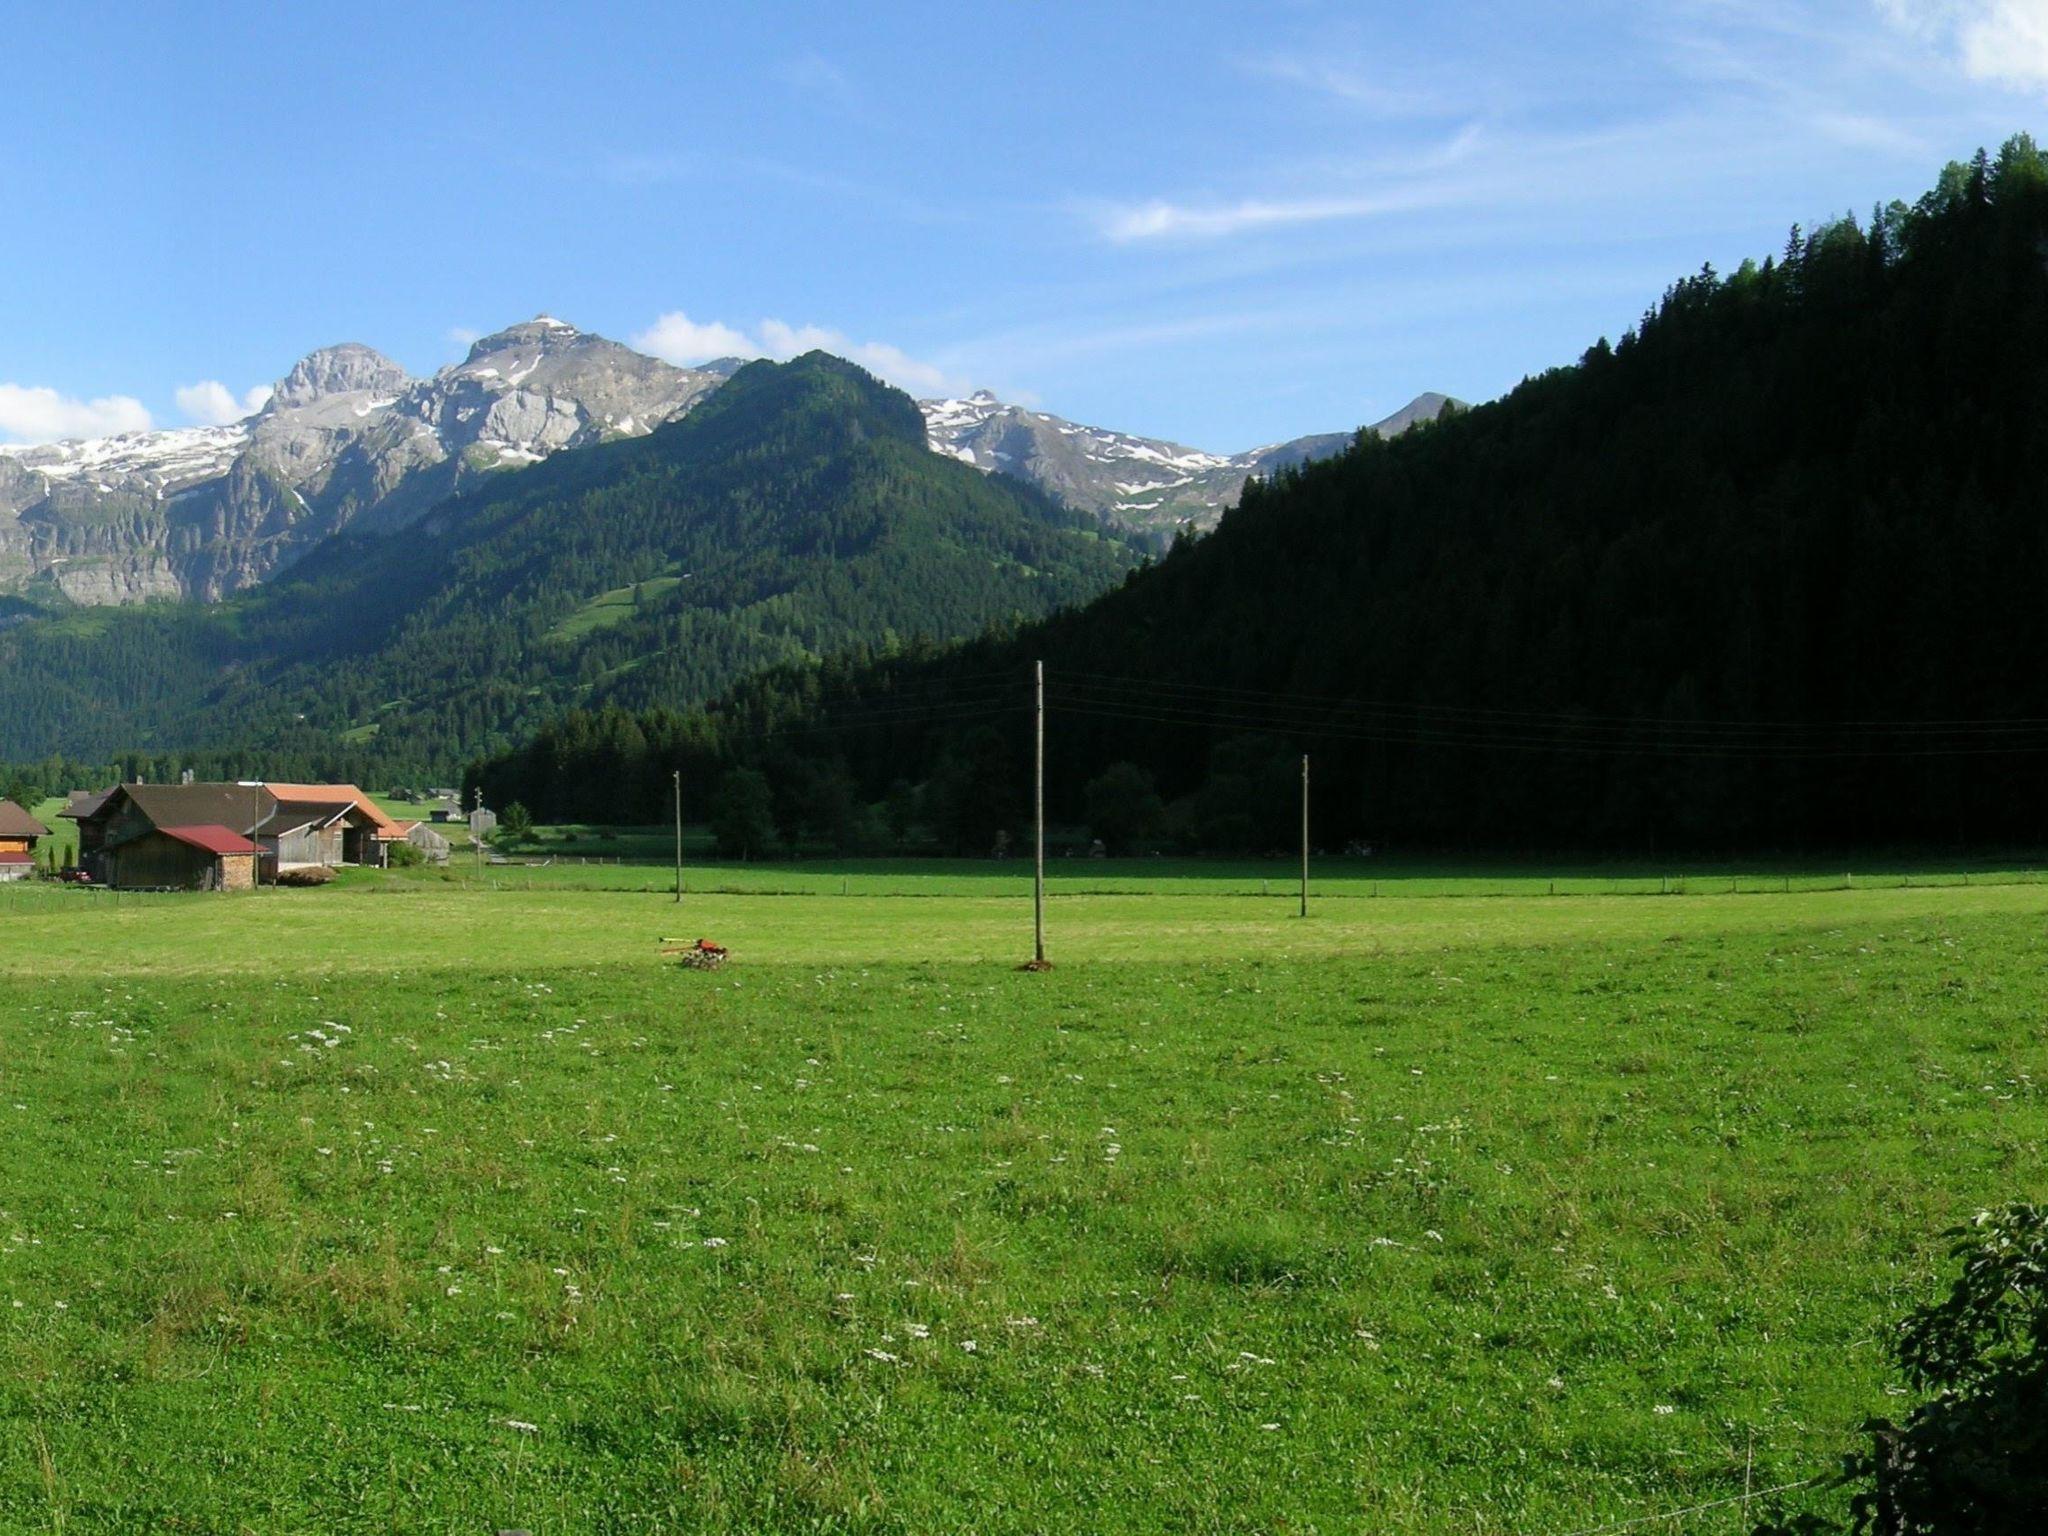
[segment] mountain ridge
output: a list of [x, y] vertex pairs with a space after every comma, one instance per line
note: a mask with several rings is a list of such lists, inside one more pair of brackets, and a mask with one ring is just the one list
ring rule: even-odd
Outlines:
[[360, 520], [322, 541], [275, 578], [213, 605], [181, 602], [30, 617], [0, 629], [0, 758], [168, 749], [245, 750], [247, 765], [283, 761], [293, 773], [382, 778], [393, 765], [442, 774], [556, 711], [582, 703], [646, 706], [706, 699], [752, 671], [846, 649], [884, 651], [952, 641], [1040, 616], [1109, 588], [1140, 558], [1136, 548], [1027, 485], [981, 474], [930, 450], [917, 404], [844, 360], [815, 352], [782, 364], [750, 362], [698, 407], [640, 435], [612, 436], [509, 475], [485, 475], [431, 508], [396, 539]]
[[377, 351], [355, 341], [319, 348], [293, 365], [262, 408], [238, 423], [47, 445], [0, 445], [0, 590], [43, 588], [87, 606], [176, 597], [214, 602], [281, 572], [321, 540], [349, 526], [398, 530], [485, 473], [532, 464], [561, 449], [646, 432], [683, 411], [725, 379], [722, 373], [674, 367], [546, 315], [478, 339], [461, 362], [418, 380]]
[[[1355, 440], [1357, 432], [1315, 434], [1228, 455], [1075, 423], [1051, 414], [1010, 404], [984, 389], [964, 398], [924, 401], [934, 447], [985, 471], [1022, 477], [1081, 509], [1096, 512], [1132, 530], [1169, 533], [1185, 525], [1201, 532], [1215, 525], [1249, 479], [1340, 452]], [[1358, 430], [1377, 436], [1390, 436], [1464, 405], [1453, 398], [1432, 392], [1420, 395], [1392, 415]]]
[[[353, 340], [317, 348], [294, 364], [259, 409], [239, 422], [39, 445], [0, 445], [0, 593], [45, 594], [59, 604], [117, 605], [171, 598], [217, 601], [282, 573], [323, 539], [345, 529], [388, 532], [402, 530], [484, 475], [527, 467], [563, 450], [646, 432], [687, 412], [745, 366], [735, 357], [682, 369], [544, 314], [476, 339], [463, 359], [420, 379], [374, 348]], [[1005, 473], [1162, 544], [1177, 527], [1211, 527], [1251, 477], [1342, 450], [1354, 433], [1325, 433], [1228, 456], [1081, 424], [1011, 405], [984, 391], [963, 399], [918, 401], [932, 447], [987, 473]], [[1457, 403], [1427, 394], [1367, 431], [1387, 434]]]

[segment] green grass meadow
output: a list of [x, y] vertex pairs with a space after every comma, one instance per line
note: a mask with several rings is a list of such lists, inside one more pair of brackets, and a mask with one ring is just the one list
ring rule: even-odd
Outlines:
[[[349, 877], [321, 890], [143, 898], [33, 886], [0, 893], [0, 1530], [242, 1532], [1572, 1532], [1708, 1505], [1645, 1530], [1735, 1533], [1768, 1509], [1839, 1509], [1832, 1488], [1741, 1498], [1830, 1471], [1864, 1416], [1903, 1408], [1882, 1344], [1900, 1313], [1944, 1284], [1941, 1230], [1987, 1205], [2048, 1193], [2048, 889], [2018, 874], [1769, 891], [1769, 873], [1682, 895], [1380, 878], [1340, 871], [1303, 921], [1282, 868], [1099, 865], [1055, 872], [1049, 974], [1026, 974], [1031, 906], [1021, 867], [868, 865], [697, 869], [679, 910], [658, 867], [572, 865]], [[733, 947], [724, 971], [684, 971], [661, 948], [703, 934]]]

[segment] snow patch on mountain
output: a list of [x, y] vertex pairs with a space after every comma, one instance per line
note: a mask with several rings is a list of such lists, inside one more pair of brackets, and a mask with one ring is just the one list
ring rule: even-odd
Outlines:
[[[1133, 528], [1162, 530], [1181, 524], [1208, 527], [1236, 500], [1248, 478], [1337, 453], [1352, 441], [1351, 433], [1321, 434], [1230, 456], [1071, 422], [1048, 414], [1011, 405], [985, 390], [963, 397], [921, 401], [932, 449], [984, 470], [1018, 475], [1072, 505]], [[1453, 402], [1440, 395], [1426, 395], [1370, 429], [1390, 436], [1419, 420], [1432, 419]]]

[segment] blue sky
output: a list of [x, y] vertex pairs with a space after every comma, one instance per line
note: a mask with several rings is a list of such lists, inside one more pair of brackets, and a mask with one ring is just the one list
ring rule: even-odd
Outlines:
[[359, 339], [421, 373], [461, 357], [468, 337], [544, 311], [684, 361], [728, 349], [780, 354], [815, 342], [851, 354], [922, 395], [983, 386], [1076, 419], [1226, 450], [1375, 419], [1426, 388], [1482, 400], [1628, 326], [1674, 276], [1780, 247], [1787, 226], [1925, 190], [1944, 161], [2041, 123], [2048, 90], [2048, 0], [1637, 0], [1623, 4], [882, 4], [103, 5], [74, 1], [16, 11], [0, 109], [0, 441], [229, 417], [315, 345]]

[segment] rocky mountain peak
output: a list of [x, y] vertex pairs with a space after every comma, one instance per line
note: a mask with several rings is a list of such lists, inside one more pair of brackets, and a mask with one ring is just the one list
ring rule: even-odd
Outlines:
[[396, 395], [411, 382], [403, 367], [368, 346], [352, 342], [318, 349], [300, 360], [276, 386], [267, 410], [307, 405], [328, 395], [359, 392]]
[[537, 349], [543, 351], [585, 339], [584, 334], [574, 326], [548, 315], [542, 314], [529, 321], [519, 323], [480, 338], [471, 347], [465, 364], [473, 364], [508, 351]]

